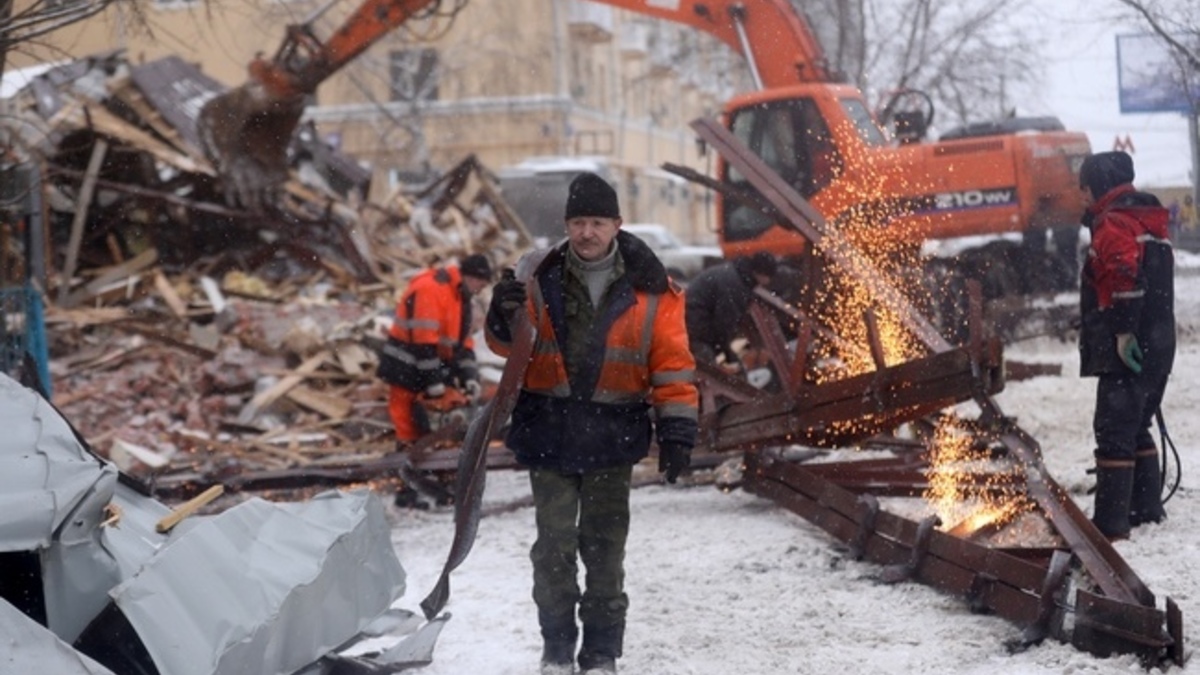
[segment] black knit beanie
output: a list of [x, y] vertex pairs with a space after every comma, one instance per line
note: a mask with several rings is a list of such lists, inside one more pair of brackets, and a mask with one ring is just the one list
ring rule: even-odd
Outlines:
[[759, 274], [773, 278], [777, 270], [777, 260], [774, 255], [766, 251], [759, 251], [750, 258], [749, 269], [752, 274]]
[[576, 217], [595, 217], [620, 218], [617, 194], [613, 187], [601, 177], [593, 173], [586, 172], [578, 175], [570, 184], [567, 199], [564, 219], [569, 220]]
[[492, 277], [492, 270], [490, 262], [487, 257], [481, 254], [471, 254], [462, 259], [460, 266], [460, 271], [462, 275], [490, 281]]
[[1133, 182], [1135, 176], [1132, 159], [1130, 155], [1122, 151], [1114, 151], [1093, 154], [1086, 158], [1080, 168], [1080, 187], [1089, 189], [1094, 199], [1099, 199], [1105, 194], [1117, 186]]

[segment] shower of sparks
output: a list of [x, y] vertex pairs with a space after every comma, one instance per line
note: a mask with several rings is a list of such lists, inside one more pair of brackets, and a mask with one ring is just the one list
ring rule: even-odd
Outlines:
[[930, 467], [926, 472], [929, 486], [923, 496], [947, 528], [958, 524], [954, 531], [966, 534], [987, 526], [1002, 525], [1031, 507], [1031, 502], [1013, 486], [1019, 484], [1013, 475], [1014, 467], [996, 467], [997, 462], [975, 447], [973, 434], [953, 416], [945, 416], [937, 427], [930, 448]]

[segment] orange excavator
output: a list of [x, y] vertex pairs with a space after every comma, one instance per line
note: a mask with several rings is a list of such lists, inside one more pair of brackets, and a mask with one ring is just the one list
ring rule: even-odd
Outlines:
[[[816, 37], [788, 0], [594, 0], [601, 3], [689, 26], [710, 34], [744, 56], [760, 90], [734, 98], [726, 104], [722, 118], [737, 138], [801, 193], [831, 223], [866, 220], [909, 241], [1020, 232], [1038, 248], [1046, 249], [1046, 228], [1076, 223], [1083, 209], [1077, 184], [1079, 165], [1091, 149], [1085, 134], [1065, 131], [1054, 118], [1034, 118], [960, 128], [952, 139], [930, 142], [923, 139], [933, 116], [927, 99], [907, 91], [884, 106], [885, 120], [876, 120], [861, 91], [832, 76]], [[318, 39], [306, 24], [289, 27], [284, 43], [272, 60], [255, 59], [247, 83], [211, 100], [200, 113], [199, 126], [205, 149], [222, 177], [230, 200], [255, 209], [263, 205], [287, 176], [286, 148], [306, 101], [317, 85], [392, 29], [441, 5], [435, 0], [366, 0], [326, 42]], [[725, 254], [731, 257], [764, 250], [786, 255], [802, 253], [807, 242], [747, 201], [718, 197], [720, 237]], [[722, 162], [718, 165], [719, 181], [734, 191], [746, 181]], [[1076, 243], [1068, 240], [1062, 252], [1073, 260]]]

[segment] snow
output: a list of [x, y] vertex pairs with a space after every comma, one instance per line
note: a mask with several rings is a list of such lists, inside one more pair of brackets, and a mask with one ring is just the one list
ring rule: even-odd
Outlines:
[[[722, 492], [715, 488], [658, 485], [634, 489], [632, 528], [627, 554], [627, 590], [631, 601], [621, 673], [639, 675], [777, 675], [800, 673], [944, 673], [1097, 674], [1145, 672], [1132, 655], [1101, 659], [1052, 640], [1021, 653], [1010, 653], [1006, 643], [1019, 637], [1020, 627], [1002, 618], [970, 614], [965, 601], [913, 582], [891, 586], [878, 583], [879, 565], [851, 560], [840, 543], [812, 524], [769, 501], [741, 491]], [[532, 507], [506, 508], [484, 518], [470, 556], [451, 578], [450, 619], [435, 651], [433, 664], [420, 671], [429, 675], [530, 675], [537, 672], [541, 645], [533, 602], [528, 551], [535, 534]], [[1200, 542], [1194, 478], [1200, 470], [1194, 446], [1200, 435], [1200, 390], [1192, 385], [1200, 371], [1200, 275], [1195, 256], [1180, 255], [1177, 285], [1180, 349], [1164, 406], [1165, 419], [1183, 461], [1183, 486], [1167, 505], [1168, 521], [1135, 529], [1132, 539], [1115, 544], [1119, 553], [1157, 597], [1159, 609], [1170, 596], [1182, 609], [1186, 636], [1200, 612]], [[1008, 347], [1009, 360], [1063, 364], [1063, 375], [1010, 383], [997, 397], [1000, 406], [1040, 442], [1049, 471], [1090, 514], [1091, 416], [1094, 381], [1079, 378], [1075, 343], [1043, 338]], [[396, 605], [414, 610], [433, 585], [453, 538], [452, 512], [394, 511], [393, 540], [409, 575], [407, 592]], [[526, 476], [519, 472], [491, 472], [484, 507], [501, 507], [528, 494]]]
[[40, 75], [63, 63], [61, 62], [50, 62], [38, 64], [21, 69], [4, 71], [0, 79], [0, 99], [10, 98]]

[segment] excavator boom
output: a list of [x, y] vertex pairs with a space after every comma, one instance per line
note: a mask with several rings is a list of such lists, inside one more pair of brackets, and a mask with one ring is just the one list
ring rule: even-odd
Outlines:
[[314, 92], [319, 84], [391, 31], [423, 12], [435, 9], [440, 0], [366, 0], [324, 42], [315, 35], [310, 22], [288, 27], [285, 41], [271, 60], [256, 59], [250, 64], [247, 82], [209, 100], [198, 114], [197, 130], [203, 150], [213, 164], [222, 182], [227, 203], [257, 211], [276, 202], [277, 192], [288, 176], [287, 149], [304, 109], [306, 97]]
[[758, 0], [748, 3], [743, 0], [593, 0], [598, 3], [629, 10], [648, 16], [689, 26], [709, 34], [727, 45], [747, 59], [759, 88], [771, 88], [806, 83], [837, 81], [830, 72], [819, 42], [788, 0]]
[[[303, 111], [306, 99], [325, 80], [388, 33], [418, 15], [436, 10], [441, 0], [365, 0], [325, 41], [314, 34], [311, 21], [288, 27], [285, 41], [270, 60], [256, 59], [250, 64], [248, 82], [210, 100], [199, 113], [197, 128], [203, 151], [214, 164], [229, 203], [258, 211], [276, 202], [278, 189], [288, 178], [287, 149]], [[747, 58], [759, 89], [806, 83], [822, 83], [831, 79], [818, 41], [786, 0], [756, 0], [751, 9], [743, 2], [728, 0], [599, 0], [605, 4], [693, 27], [714, 36]]]

